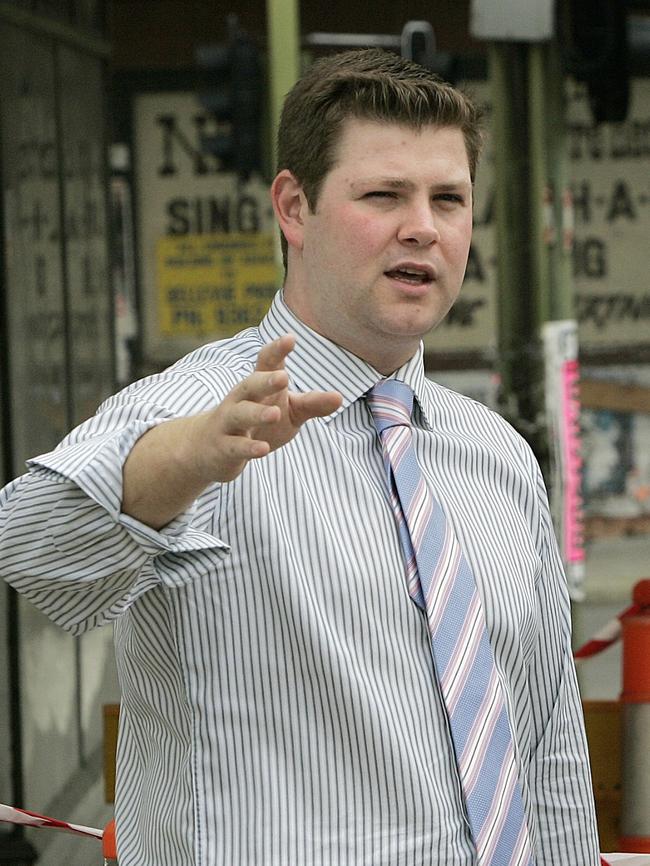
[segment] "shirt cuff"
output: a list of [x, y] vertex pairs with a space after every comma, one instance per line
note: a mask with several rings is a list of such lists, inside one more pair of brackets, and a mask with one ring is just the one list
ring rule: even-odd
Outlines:
[[170, 418], [136, 419], [118, 431], [111, 431], [83, 441], [62, 445], [53, 451], [26, 461], [29, 471], [52, 473], [75, 484], [89, 498], [106, 511], [113, 521], [123, 527], [138, 546], [151, 556], [158, 556], [164, 553], [182, 553], [194, 551], [219, 549], [225, 553], [230, 551], [229, 545], [209, 533], [192, 527], [196, 511], [195, 503], [158, 531], [121, 511], [123, 466], [129, 453], [139, 438], [150, 429]]

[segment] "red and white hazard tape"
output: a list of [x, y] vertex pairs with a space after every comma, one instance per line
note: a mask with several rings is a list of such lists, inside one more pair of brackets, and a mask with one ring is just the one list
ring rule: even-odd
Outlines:
[[[0, 821], [15, 824], [40, 828], [49, 828], [79, 835], [102, 839], [104, 834], [103, 830], [70, 823], [41, 815], [30, 811], [0, 804]], [[613, 853], [600, 855], [600, 866], [615, 866], [623, 863], [627, 866], [650, 866], [650, 855], [646, 854]]]
[[650, 578], [639, 580], [635, 585], [632, 593], [633, 603], [611, 620], [589, 640], [574, 652], [574, 658], [578, 660], [591, 657], [601, 652], [621, 638], [623, 628], [621, 623], [625, 618], [639, 614], [650, 615]]
[[578, 660], [591, 657], [601, 652], [619, 640], [622, 632], [621, 620], [628, 616], [634, 615], [640, 612], [643, 608], [637, 604], [632, 604], [607, 623], [590, 639], [577, 650], [574, 653], [574, 659]]
[[30, 811], [0, 804], [0, 821], [15, 824], [40, 828], [49, 828], [84, 836], [93, 837], [101, 840], [103, 836], [103, 830], [70, 823], [41, 815]]

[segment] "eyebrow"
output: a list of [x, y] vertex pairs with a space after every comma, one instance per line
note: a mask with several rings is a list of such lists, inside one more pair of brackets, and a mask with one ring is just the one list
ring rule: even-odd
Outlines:
[[[398, 190], [413, 190], [417, 185], [412, 181], [397, 177], [371, 177], [358, 180], [352, 180], [351, 187], [354, 191], [361, 188], [376, 187], [383, 187]], [[430, 189], [440, 192], [450, 191], [471, 186], [467, 179], [458, 179], [434, 184]]]

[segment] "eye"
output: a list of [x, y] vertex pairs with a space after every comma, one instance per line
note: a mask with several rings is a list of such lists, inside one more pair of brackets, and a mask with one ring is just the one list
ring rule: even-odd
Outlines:
[[396, 197], [396, 195], [393, 191], [383, 190], [373, 190], [368, 192], [364, 196], [364, 198], [376, 198], [383, 199], [381, 198], [391, 199]]
[[436, 201], [440, 201], [444, 203], [457, 204], [464, 204], [464, 197], [457, 193], [442, 193], [435, 196], [434, 199]]
[[457, 204], [462, 204], [464, 200], [463, 196], [456, 192], [443, 192], [438, 195], [434, 197], [436, 201], [444, 201], [451, 202]]

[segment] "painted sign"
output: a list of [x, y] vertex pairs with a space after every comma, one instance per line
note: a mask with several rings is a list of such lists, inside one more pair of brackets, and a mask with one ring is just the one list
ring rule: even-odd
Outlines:
[[159, 331], [163, 337], [190, 337], [199, 340], [226, 337], [243, 328], [260, 321], [268, 309], [278, 284], [278, 271], [275, 256], [275, 237], [269, 232], [252, 234], [239, 232], [200, 235], [168, 236], [159, 239], [157, 247], [157, 268]]
[[[191, 92], [139, 93], [134, 100], [134, 161], [137, 209], [138, 263], [143, 315], [143, 347], [145, 359], [156, 366], [169, 363], [201, 343], [229, 335], [258, 322], [268, 307], [271, 283], [279, 285], [278, 265], [271, 276], [269, 265], [271, 247], [279, 242], [267, 187], [259, 176], [242, 183], [234, 175], [223, 173], [218, 159], [204, 152], [200, 142], [215, 131], [214, 122]], [[197, 265], [201, 252], [209, 257], [210, 264]], [[244, 274], [232, 276], [233, 268], [244, 265]], [[253, 258], [261, 256], [264, 262], [253, 265]], [[228, 234], [240, 238], [229, 245]]]
[[575, 86], [569, 90], [568, 117], [568, 142], [575, 218], [576, 239], [573, 252], [576, 308], [581, 348], [627, 347], [647, 343], [650, 330], [650, 245], [647, 240], [650, 236], [650, 80], [638, 79], [633, 82], [629, 115], [625, 123], [593, 126], [583, 92]]

